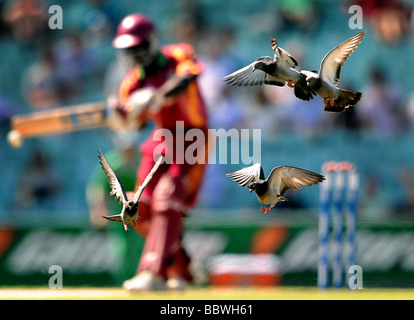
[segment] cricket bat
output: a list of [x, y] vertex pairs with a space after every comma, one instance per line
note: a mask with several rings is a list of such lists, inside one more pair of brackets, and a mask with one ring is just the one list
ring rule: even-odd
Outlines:
[[94, 102], [75, 105], [53, 109], [20, 115], [16, 115], [11, 118], [11, 130], [8, 134], [7, 138], [9, 143], [12, 147], [19, 148], [23, 143], [24, 139], [41, 136], [55, 134], [71, 132], [108, 126], [107, 117], [107, 108], [105, 102]]

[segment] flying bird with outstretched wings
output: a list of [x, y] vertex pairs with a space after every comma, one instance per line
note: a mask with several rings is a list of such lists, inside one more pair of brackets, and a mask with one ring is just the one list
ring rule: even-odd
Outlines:
[[345, 41], [327, 53], [321, 61], [320, 68], [318, 73], [313, 71], [302, 70], [301, 73], [306, 76], [306, 80], [311, 90], [316, 94], [323, 98], [325, 107], [324, 111], [329, 112], [342, 112], [350, 106], [356, 105], [362, 97], [362, 93], [360, 92], [348, 90], [337, 87], [338, 82], [339, 82], [341, 69], [346, 61], [359, 45], [365, 35], [365, 32], [359, 32], [359, 33]]
[[255, 165], [244, 168], [232, 173], [227, 173], [226, 175], [241, 186], [250, 188], [250, 192], [255, 191], [258, 200], [262, 205], [262, 212], [266, 214], [280, 201], [288, 201], [284, 196], [287, 190], [295, 190], [302, 189], [301, 185], [310, 186], [317, 184], [326, 179], [323, 175], [304, 169], [296, 167], [283, 165], [283, 166], [274, 167], [266, 179], [264, 171], [260, 163], [253, 164]]
[[128, 231], [128, 224], [135, 226], [137, 219], [140, 218], [138, 213], [140, 197], [148, 184], [151, 180], [154, 174], [162, 163], [164, 157], [160, 156], [155, 163], [153, 167], [147, 176], [144, 181], [135, 193], [133, 197], [129, 200], [124, 189], [120, 181], [100, 150], [98, 151], [99, 155], [100, 163], [107, 177], [111, 189], [110, 196], [114, 195], [116, 199], [118, 199], [122, 205], [122, 210], [120, 214], [109, 216], [104, 216], [102, 217], [108, 220], [123, 223], [125, 231]]
[[305, 76], [295, 69], [298, 65], [297, 61], [289, 52], [278, 46], [277, 40], [274, 38], [270, 38], [273, 51], [274, 51], [274, 57], [263, 56], [246, 66], [224, 77], [223, 80], [228, 84], [240, 86], [256, 86], [264, 84], [268, 85], [285, 86], [286, 82], [289, 87], [294, 88], [294, 93], [297, 98], [307, 101], [313, 99], [314, 93], [308, 86]]

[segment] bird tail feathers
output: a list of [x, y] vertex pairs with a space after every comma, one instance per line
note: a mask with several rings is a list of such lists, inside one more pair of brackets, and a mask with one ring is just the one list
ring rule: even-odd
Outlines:
[[309, 86], [307, 82], [305, 77], [302, 77], [304, 78], [298, 81], [294, 84], [294, 93], [297, 98], [307, 101], [313, 99], [314, 92], [312, 90]]
[[345, 109], [351, 106], [355, 106], [360, 101], [362, 97], [362, 93], [360, 92], [352, 91], [344, 89], [340, 89], [339, 92], [338, 97], [335, 101], [335, 102], [332, 106], [328, 103], [325, 107], [325, 111], [328, 112], [341, 112], [345, 111]]

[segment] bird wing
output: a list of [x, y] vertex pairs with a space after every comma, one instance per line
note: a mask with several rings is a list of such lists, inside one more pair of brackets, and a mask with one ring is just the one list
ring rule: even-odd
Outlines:
[[101, 216], [104, 218], [108, 220], [122, 223], [123, 222], [122, 215], [120, 214], [116, 215], [108, 216]]
[[223, 80], [228, 84], [240, 86], [257, 86], [263, 84], [267, 75], [264, 71], [258, 69], [254, 70], [254, 64], [259, 61], [269, 62], [273, 60], [272, 58], [268, 57], [262, 57], [248, 65], [224, 77]]
[[267, 179], [272, 190], [279, 196], [283, 196], [288, 189], [295, 190], [302, 189], [302, 185], [306, 186], [310, 186], [318, 183], [324, 180], [324, 176], [308, 170], [300, 168], [289, 166], [279, 166], [272, 169]]
[[239, 170], [232, 173], [228, 173], [225, 175], [229, 177], [234, 181], [235, 181], [240, 185], [244, 187], [248, 186], [251, 182], [255, 182], [259, 179], [265, 179], [264, 172], [262, 166], [259, 164], [261, 163], [257, 163], [253, 165]]
[[291, 54], [282, 48], [278, 46], [277, 41], [275, 38], [271, 37], [270, 40], [271, 40], [272, 48], [275, 54], [275, 58], [277, 61], [277, 63], [285, 67], [290, 68], [294, 68], [299, 65], [298, 64]]
[[133, 198], [134, 203], [137, 203], [146, 187], [151, 180], [153, 176], [161, 164], [163, 160], [164, 157], [161, 154], [157, 160], [149, 173], [146, 177], [144, 181], [138, 189]]
[[107, 177], [111, 189], [110, 196], [115, 195], [116, 198], [122, 203], [127, 201], [127, 197], [122, 185], [115, 173], [109, 164], [100, 150], [98, 151], [99, 155], [98, 156], [100, 160], [100, 163]]
[[345, 41], [330, 51], [326, 54], [321, 63], [320, 69], [319, 73], [322, 78], [329, 81], [335, 85], [337, 85], [340, 77], [340, 73], [341, 69], [345, 62], [358, 46], [363, 38], [366, 32], [361, 32]]

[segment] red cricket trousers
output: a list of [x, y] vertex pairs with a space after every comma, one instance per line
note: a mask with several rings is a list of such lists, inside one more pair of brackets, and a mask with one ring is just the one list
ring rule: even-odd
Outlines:
[[[141, 218], [137, 221], [136, 230], [145, 240], [144, 246], [138, 267], [138, 272], [147, 270], [166, 279], [173, 276], [180, 276], [189, 282], [193, 279], [189, 269], [190, 259], [182, 245], [183, 227], [183, 220], [188, 209], [194, 204], [197, 193], [200, 188], [205, 166], [204, 164], [167, 164], [163, 163], [158, 169], [144, 191], [139, 206], [139, 214]], [[153, 155], [144, 155], [141, 160], [141, 164], [138, 170], [137, 189], [154, 165]]]

